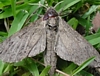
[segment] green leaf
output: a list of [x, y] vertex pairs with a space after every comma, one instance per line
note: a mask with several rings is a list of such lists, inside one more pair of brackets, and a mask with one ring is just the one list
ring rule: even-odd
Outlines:
[[6, 18], [12, 16], [12, 11], [11, 7], [6, 7], [8, 8], [3, 9], [3, 11], [0, 15], [0, 19]]
[[98, 5], [92, 5], [88, 12], [87, 12], [81, 17], [85, 19], [86, 18], [89, 16], [91, 15], [89, 14], [91, 14], [96, 11], [96, 10], [98, 7]]
[[[31, 14], [35, 12], [37, 13], [34, 13], [38, 15], [41, 14], [36, 12], [38, 8], [39, 11], [42, 9], [41, 7], [43, 6], [40, 6], [40, 4], [43, 5], [45, 0], [41, 0], [39, 1], [40, 3], [41, 4], [37, 3], [29, 3], [29, 5], [32, 5], [30, 9], [29, 10], [29, 14]], [[39, 10], [40, 7], [41, 9]], [[36, 4], [38, 5], [35, 5]]]
[[85, 28], [86, 34], [89, 33], [89, 29], [92, 25], [92, 22], [91, 24], [90, 20], [83, 19], [82, 17], [77, 17], [77, 19], [80, 25], [81, 25]]
[[66, 5], [65, 3], [63, 3], [67, 6], [65, 6], [63, 10], [65, 10], [77, 3], [81, 1], [82, 0], [68, 0], [64, 0], [64, 2], [66, 1]]
[[39, 72], [37, 66], [34, 61], [30, 58], [25, 58], [25, 59], [19, 62], [14, 64], [16, 66], [21, 66], [29, 70], [30, 74], [31, 72], [33, 76], [39, 76]]
[[[36, 11], [38, 10], [39, 6], [35, 5], [36, 6], [33, 6], [27, 9], [29, 12], [24, 11], [20, 11], [17, 15], [12, 23], [11, 27], [8, 33], [8, 38], [10, 36], [21, 29], [24, 24], [26, 20], [29, 16], [30, 15], [35, 12], [36, 12], [36, 14], [40, 14], [42, 11], [42, 9], [41, 9], [37, 12]], [[34, 17], [33, 21], [37, 20], [38, 16], [34, 14]], [[42, 3], [43, 3], [44, 2], [42, 2]], [[42, 0], [41, 0], [41, 1], [42, 1]]]
[[99, 43], [100, 43], [100, 37], [99, 37], [92, 39], [88, 41], [90, 44], [95, 45]]
[[7, 36], [7, 32], [0, 31], [0, 36]]
[[0, 76], [2, 75], [5, 63], [0, 60]]
[[96, 34], [89, 35], [85, 37], [87, 41], [88, 39], [88, 41], [99, 37], [100, 37], [100, 33], [94, 33]]
[[92, 26], [92, 23], [88, 21], [87, 20], [80, 17], [77, 18], [79, 22], [79, 25], [80, 23], [83, 27]]
[[46, 76], [48, 74], [48, 70], [49, 71], [51, 66], [48, 66], [44, 68], [40, 75], [41, 76]]
[[12, 64], [7, 63], [9, 64], [5, 63], [5, 66], [3, 72], [4, 73], [10, 70], [12, 66]]
[[78, 25], [78, 20], [75, 18], [71, 18], [68, 22], [68, 24], [72, 26], [74, 30], [75, 29], [76, 29]]
[[37, 6], [31, 6], [29, 10], [29, 14], [33, 14], [31, 13], [35, 12], [35, 10], [36, 10], [40, 7], [36, 5]]
[[[31, 9], [31, 8], [32, 6], [27, 3], [22, 3], [24, 4], [16, 4], [18, 5], [12, 4], [12, 8], [11, 6], [7, 6], [7, 7], [2, 9], [3, 11], [4, 12], [0, 13], [0, 19], [1, 19], [13, 16], [14, 14], [18, 15], [16, 14], [23, 10], [26, 10], [30, 13], [28, 10], [30, 10], [30, 8], [33, 12], [34, 9]], [[13, 0], [12, 1], [12, 3], [15, 3]], [[35, 1], [30, 1], [33, 2]], [[4, 0], [6, 1], [8, 0]], [[20, 1], [19, 0], [19, 2], [20, 2]], [[10, 3], [11, 3], [11, 2], [10, 1]], [[36, 6], [36, 5], [35, 4], [35, 6]], [[38, 6], [39, 8], [39, 5]], [[16, 10], [16, 11], [15, 12], [15, 10]]]
[[45, 1], [45, 0], [40, 0], [40, 2], [43, 6]]
[[47, 0], [48, 5], [51, 6], [53, 5], [54, 1], [55, 0]]
[[88, 59], [77, 68], [73, 71], [72, 75], [74, 75], [81, 71], [83, 69], [91, 63], [95, 58], [96, 57], [92, 57]]
[[[96, 48], [100, 49], [100, 42], [96, 47]], [[100, 53], [100, 50], [98, 50], [99, 51]]]
[[4, 8], [6, 6], [11, 4], [11, 0], [0, 0], [0, 9]]
[[20, 11], [17, 15], [12, 23], [10, 30], [8, 32], [8, 38], [10, 36], [21, 29], [26, 20], [29, 15], [30, 14], [25, 11]]
[[71, 74], [73, 70], [77, 67], [77, 65], [73, 63], [72, 63], [62, 71], [66, 72], [67, 74]]
[[[36, 21], [38, 19], [38, 16], [42, 12], [42, 8], [39, 9], [39, 11], [37, 12], [37, 14], [34, 14], [31, 18], [30, 20], [32, 22]], [[37, 15], [38, 14], [38, 15]]]
[[81, 1], [82, 0], [63, 0], [63, 2], [61, 2], [58, 6], [57, 5], [55, 9], [59, 11], [60, 13], [61, 9], [64, 11], [70, 7]]
[[25, 61], [27, 65], [26, 64], [27, 69], [31, 72], [33, 76], [39, 76], [39, 72], [38, 71], [37, 66], [33, 60], [29, 58], [28, 57], [26, 61]]
[[83, 70], [81, 71], [77, 74], [74, 76], [94, 76], [92, 74], [87, 72]]
[[16, 0], [11, 0], [11, 5], [13, 14], [14, 18], [16, 15]]
[[0, 76], [2, 76], [2, 74], [9, 71], [11, 66], [11, 64], [4, 63], [4, 62], [0, 60]]

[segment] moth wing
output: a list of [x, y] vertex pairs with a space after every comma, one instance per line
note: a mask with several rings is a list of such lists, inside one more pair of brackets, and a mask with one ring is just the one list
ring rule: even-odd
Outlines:
[[10, 37], [2, 43], [0, 45], [0, 59], [6, 62], [16, 62], [21, 60], [28, 56], [29, 57], [34, 56], [44, 51], [45, 50], [46, 42], [46, 35], [43, 23], [42, 18], [38, 20], [34, 23], [29, 24], [31, 25], [25, 27], [20, 31], [16, 33]]
[[93, 67], [97, 67], [99, 66], [100, 68], [100, 56], [98, 52], [94, 49], [92, 45], [91, 45], [79, 34], [63, 20], [59, 17], [59, 29], [57, 42], [56, 46], [57, 44], [56, 48], [56, 52], [59, 57], [65, 60], [71, 61], [79, 65], [89, 58], [93, 56], [96, 56], [96, 59], [89, 65], [95, 66]]

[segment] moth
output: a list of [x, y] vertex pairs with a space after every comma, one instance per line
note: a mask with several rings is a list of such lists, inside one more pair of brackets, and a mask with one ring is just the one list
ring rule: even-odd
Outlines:
[[27, 57], [31, 57], [36, 56], [36, 55], [42, 53], [40, 52], [44, 52], [44, 60], [45, 66], [50, 65], [51, 65], [51, 68], [49, 74], [51, 76], [53, 76], [54, 72], [56, 68], [57, 56], [58, 56], [63, 59], [69, 61], [71, 61], [79, 65], [83, 62], [89, 58], [93, 56], [96, 56], [95, 60], [90, 64], [91, 66], [96, 67], [100, 67], [100, 57], [99, 53], [95, 50], [93, 46], [91, 45], [78, 33], [62, 19], [54, 9], [52, 7], [48, 9], [44, 16], [35, 22], [30, 23], [29, 26], [24, 27], [22, 30], [16, 33], [10, 37], [2, 43], [0, 45], [0, 59], [4, 61], [5, 62], [10, 62], [10, 63], [19, 61]]

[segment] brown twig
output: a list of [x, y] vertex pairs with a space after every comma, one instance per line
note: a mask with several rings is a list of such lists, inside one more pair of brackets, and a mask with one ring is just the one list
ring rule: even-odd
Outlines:
[[71, 76], [67, 74], [57, 69], [56, 68], [56, 72], [57, 72], [65, 76]]

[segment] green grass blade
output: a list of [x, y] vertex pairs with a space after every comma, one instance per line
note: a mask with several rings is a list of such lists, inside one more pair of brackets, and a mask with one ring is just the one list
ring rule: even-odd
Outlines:
[[81, 1], [82, 0], [65, 0], [63, 1], [67, 3], [63, 10], [65, 10], [77, 3]]
[[[81, 25], [87, 29], [88, 29], [91, 27], [92, 23], [87, 20], [80, 17], [77, 17], [77, 19], [80, 25]], [[87, 27], [88, 25], [88, 28]]]
[[100, 37], [100, 33], [94, 33], [96, 34], [89, 35], [85, 37], [87, 39], [85, 40], [89, 40], [88, 41], [98, 37]]
[[71, 75], [72, 71], [77, 67], [77, 65], [73, 63], [72, 63], [62, 71], [64, 71], [64, 72]]
[[95, 12], [98, 7], [98, 5], [92, 5], [88, 12], [87, 12], [81, 17], [84, 18], [88, 18], [86, 17], [90, 16], [91, 13]]
[[16, 15], [16, 0], [11, 0], [11, 6], [14, 18]]
[[64, 11], [75, 4], [81, 1], [82, 0], [63, 0], [63, 2], [62, 2], [55, 7], [56, 10], [60, 11], [62, 9]]
[[94, 76], [92, 74], [83, 70], [81, 71], [77, 74], [74, 76]]
[[7, 32], [0, 31], [0, 36], [7, 36]]
[[28, 57], [26, 61], [25, 61], [27, 65], [26, 64], [27, 69], [31, 72], [33, 76], [39, 76], [39, 74], [37, 66], [33, 60], [29, 58]]
[[72, 26], [74, 30], [75, 29], [76, 29], [78, 25], [78, 20], [75, 18], [71, 18], [68, 22], [68, 24]]
[[4, 62], [0, 60], [0, 76], [2, 76], [2, 74], [9, 71], [11, 66], [10, 64], [4, 63]]
[[2, 75], [5, 63], [0, 60], [0, 76]]
[[10, 36], [21, 29], [26, 20], [29, 15], [29, 14], [24, 11], [20, 11], [16, 17], [15, 17], [14, 21], [13, 21], [10, 29], [8, 33], [8, 38]]
[[6, 6], [11, 4], [11, 0], [0, 0], [0, 9], [4, 8]]
[[100, 43], [100, 37], [96, 37], [98, 38], [95, 38], [91, 40], [88, 41], [90, 44], [95, 45], [99, 43]]
[[96, 57], [92, 57], [90, 58], [83, 63], [76, 69], [73, 71], [72, 75], [74, 75], [81, 71], [83, 69], [91, 63], [95, 58]]
[[51, 66], [48, 66], [44, 68], [40, 75], [41, 76], [46, 76], [48, 74], [48, 70], [49, 71]]
[[20, 66], [24, 67], [24, 68], [29, 70], [30, 73], [34, 76], [39, 76], [39, 72], [37, 66], [34, 61], [30, 58], [25, 58], [25, 59], [19, 62], [14, 64], [16, 66]]

